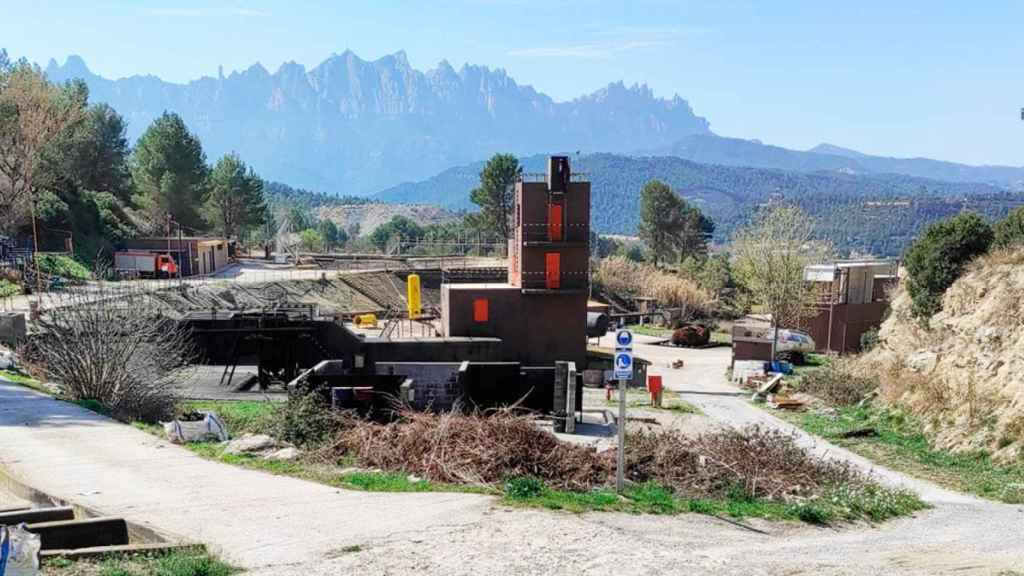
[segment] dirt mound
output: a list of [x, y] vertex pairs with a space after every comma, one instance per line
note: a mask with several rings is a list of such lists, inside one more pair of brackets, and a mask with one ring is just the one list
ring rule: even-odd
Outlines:
[[988, 450], [999, 460], [1012, 460], [1024, 453], [1024, 249], [1013, 252], [999, 252], [979, 259], [947, 291], [943, 299], [943, 309], [924, 326], [910, 315], [910, 298], [902, 287], [894, 299], [892, 312], [881, 328], [879, 346], [861, 359], [860, 364], [878, 375], [884, 398], [908, 407], [921, 418], [929, 432], [941, 447], [956, 450]]
[[440, 207], [429, 205], [418, 205], [371, 203], [364, 204], [337, 206], [323, 206], [319, 208], [319, 218], [333, 221], [340, 229], [349, 230], [357, 225], [359, 236], [366, 236], [370, 234], [379, 226], [388, 222], [395, 216], [404, 216], [422, 226], [447, 223], [458, 219], [455, 214]]

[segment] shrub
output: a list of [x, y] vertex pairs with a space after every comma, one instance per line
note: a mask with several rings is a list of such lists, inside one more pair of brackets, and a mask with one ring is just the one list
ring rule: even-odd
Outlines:
[[0, 278], [0, 298], [6, 298], [15, 296], [21, 293], [20, 287], [16, 284], [5, 279]]
[[874, 349], [880, 341], [879, 328], [871, 328], [862, 333], [860, 340], [860, 348], [862, 352], [868, 352]]
[[274, 414], [274, 421], [271, 426], [275, 437], [302, 447], [319, 445], [332, 434], [344, 420], [344, 415], [335, 413], [319, 393], [300, 388], [290, 391], [286, 402]]
[[86, 280], [91, 277], [91, 273], [88, 268], [73, 258], [65, 255], [55, 254], [37, 254], [39, 269], [42, 274], [77, 280]]
[[879, 384], [878, 380], [873, 377], [858, 375], [844, 363], [837, 361], [826, 367], [809, 372], [800, 379], [796, 387], [800, 391], [814, 396], [833, 406], [847, 406], [857, 404], [869, 394], [878, 388]]
[[912, 302], [911, 310], [916, 317], [926, 319], [941, 309], [941, 299], [947, 288], [955, 282], [972, 259], [987, 252], [993, 240], [993, 230], [978, 214], [966, 213], [930, 225], [906, 252], [905, 262], [909, 277], [907, 286]]
[[519, 476], [508, 479], [505, 484], [505, 493], [509, 498], [518, 499], [525, 499], [540, 496], [544, 490], [544, 483], [540, 480], [534, 477], [526, 476]]
[[1011, 212], [1003, 219], [997, 222], [994, 226], [994, 246], [1001, 248], [1010, 248], [1016, 246], [1024, 246], [1024, 207], [1020, 207]]
[[55, 382], [63, 394], [73, 401], [95, 401], [116, 418], [128, 421], [135, 420], [154, 422], [175, 415], [178, 398], [174, 385], [182, 376], [180, 370], [191, 359], [193, 351], [188, 333], [183, 327], [152, 312], [150, 303], [143, 298], [110, 291], [101, 286], [87, 294], [73, 294], [63, 301], [58, 313], [50, 312], [39, 319], [40, 333], [30, 341], [29, 360], [42, 366], [46, 377]]

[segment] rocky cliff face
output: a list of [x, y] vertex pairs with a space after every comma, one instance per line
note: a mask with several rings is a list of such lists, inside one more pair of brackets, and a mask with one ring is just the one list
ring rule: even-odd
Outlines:
[[962, 450], [983, 449], [993, 452], [999, 459], [1012, 460], [1024, 454], [1024, 249], [1013, 253], [997, 253], [981, 259], [945, 293], [942, 309], [925, 328], [910, 316], [910, 298], [902, 288], [894, 301], [892, 313], [880, 329], [881, 345], [860, 360], [880, 376], [883, 391], [891, 400], [908, 407], [918, 414], [942, 447]]
[[227, 76], [205, 77], [186, 84], [172, 84], [150, 75], [108, 80], [93, 74], [79, 56], [69, 57], [63, 66], [51, 61], [45, 72], [52, 81], [81, 78], [88, 84], [93, 101], [108, 102], [129, 121], [129, 136], [134, 139], [164, 110], [177, 112], [200, 137], [211, 158], [236, 150], [265, 177], [308, 188], [343, 194], [366, 194], [405, 181], [423, 179], [452, 166], [483, 159], [496, 152], [525, 154], [576, 150], [622, 152], [668, 144], [690, 134], [709, 134], [708, 121], [695, 115], [685, 99], [657, 99], [648, 87], [614, 83], [596, 92], [568, 102], [556, 102], [529, 86], [519, 85], [501, 69], [467, 65], [457, 70], [444, 61], [425, 73], [412, 68], [403, 51], [369, 62], [350, 52], [333, 56], [309, 71], [297, 63], [285, 63], [273, 74], [258, 64]]

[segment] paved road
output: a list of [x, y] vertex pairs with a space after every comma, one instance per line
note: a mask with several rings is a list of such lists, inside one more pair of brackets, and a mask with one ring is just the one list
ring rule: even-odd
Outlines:
[[[1024, 566], [1024, 508], [970, 500], [955, 502], [940, 497], [934, 509], [880, 526], [848, 526], [835, 529], [754, 521], [743, 523], [694, 515], [659, 517], [618, 514], [573, 514], [504, 508], [491, 497], [460, 494], [373, 494], [347, 491], [209, 462], [147, 434], [16, 386], [0, 382], [0, 466], [42, 491], [161, 530], [203, 541], [227, 558], [260, 576], [306, 576], [343, 574], [520, 575], [694, 574], [699, 575], [991, 575]], [[729, 392], [719, 354], [688, 355], [688, 367], [668, 377], [670, 385], [712, 413], [712, 397], [684, 390]]]

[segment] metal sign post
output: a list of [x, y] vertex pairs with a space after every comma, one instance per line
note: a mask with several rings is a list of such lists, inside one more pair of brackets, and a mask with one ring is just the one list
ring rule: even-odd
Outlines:
[[625, 434], [626, 422], [627, 384], [633, 377], [633, 360], [632, 347], [633, 337], [631, 331], [621, 328], [616, 334], [616, 350], [614, 356], [614, 376], [618, 380], [619, 392], [618, 437], [616, 484], [616, 488], [620, 493], [625, 487], [625, 470], [626, 466], [625, 453]]

